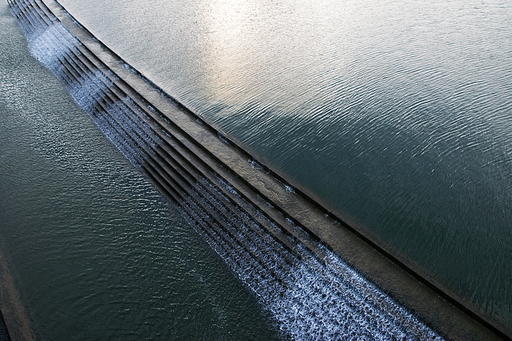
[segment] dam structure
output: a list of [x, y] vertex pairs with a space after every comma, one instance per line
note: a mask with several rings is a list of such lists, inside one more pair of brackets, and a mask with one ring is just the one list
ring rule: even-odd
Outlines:
[[149, 177], [160, 191], [173, 202], [194, 229], [230, 267], [235, 274], [250, 288], [274, 317], [284, 334], [296, 340], [400, 340], [404, 339], [431, 340], [453, 339], [458, 340], [507, 339], [511, 331], [444, 287], [403, 259], [398, 259], [323, 207], [309, 196], [244, 150], [234, 141], [168, 95], [98, 40], [55, 0], [7, 0], [12, 12], [26, 35], [31, 53], [64, 83], [73, 98], [132, 164]]

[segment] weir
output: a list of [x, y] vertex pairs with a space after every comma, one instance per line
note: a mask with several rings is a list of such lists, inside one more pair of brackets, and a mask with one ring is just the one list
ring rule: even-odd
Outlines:
[[356, 339], [360, 340], [431, 339], [475, 340], [507, 338], [511, 330], [482, 313], [470, 303], [447, 290], [405, 260], [397, 259], [330, 212], [245, 151], [221, 132], [169, 96], [99, 41], [54, 0], [8, 0], [12, 12], [27, 37], [31, 53], [65, 83], [70, 94], [128, 159], [151, 179], [161, 192], [173, 201], [191, 225], [225, 261], [243, 282], [250, 287], [276, 319], [283, 331], [294, 339]]

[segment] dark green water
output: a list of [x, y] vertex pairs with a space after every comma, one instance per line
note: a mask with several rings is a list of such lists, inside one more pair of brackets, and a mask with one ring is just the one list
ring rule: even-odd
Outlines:
[[26, 41], [4, 2], [0, 2], [0, 186], [0, 246], [9, 266], [37, 337], [46, 340], [168, 340], [172, 339], [207, 340], [270, 340], [279, 338], [279, 333], [252, 293], [241, 284], [224, 263], [196, 233], [187, 225], [173, 208], [106, 138], [83, 111], [76, 106], [57, 79], [28, 53]]
[[339, 214], [358, 223], [363, 231], [396, 255], [418, 266], [448, 288], [458, 293], [508, 325], [512, 325], [512, 231], [510, 224], [512, 217], [512, 7], [509, 1], [474, 0], [398, 1], [228, 1], [218, 0], [156, 1], [125, 0], [120, 2], [73, 1], [63, 0], [63, 4], [90, 30], [131, 64], [173, 96], [210, 122], [216, 124], [297, 184], [308, 189]]

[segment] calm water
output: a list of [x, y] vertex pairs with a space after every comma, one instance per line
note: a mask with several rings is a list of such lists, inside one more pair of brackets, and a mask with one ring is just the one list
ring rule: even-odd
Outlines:
[[29, 313], [33, 328], [39, 338], [49, 340], [139, 340], [144, 339], [265, 340], [282, 338], [272, 320], [249, 290], [244, 287], [223, 262], [146, 180], [104, 136], [85, 113], [76, 106], [57, 79], [28, 53], [26, 42], [15, 19], [9, 14], [6, 3], [0, 0], [0, 219], [0, 247], [8, 262], [23, 302]]
[[187, 106], [234, 137], [296, 183], [307, 188], [341, 216], [359, 224], [366, 232], [394, 252], [419, 265], [436, 278], [508, 324], [512, 324], [512, 259], [512, 67], [512, 4], [508, 1], [473, 0], [395, 1], [308, 1], [286, 0], [231, 1], [223, 0], [151, 1], [127, 0], [114, 2], [62, 0], [62, 4], [88, 28], [130, 63]]

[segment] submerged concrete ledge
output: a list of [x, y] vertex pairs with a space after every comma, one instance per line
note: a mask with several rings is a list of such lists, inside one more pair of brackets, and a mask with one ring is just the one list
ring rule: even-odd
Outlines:
[[[303, 189], [298, 188], [267, 166], [258, 161], [220, 131], [176, 101], [137, 71], [97, 39], [74, 19], [56, 0], [8, 0], [10, 7], [28, 38], [48, 41], [48, 45], [42, 45], [39, 55], [40, 60], [67, 84], [69, 92], [132, 163], [145, 172], [158, 188], [178, 206], [184, 215], [204, 236], [219, 254], [229, 252], [230, 247], [250, 248], [239, 235], [239, 230], [253, 224], [260, 239], [268, 238], [266, 232], [272, 234], [275, 244], [290, 254], [297, 254], [303, 247], [321, 262], [329, 263], [329, 252], [333, 251], [347, 261], [396, 300], [412, 311], [423, 321], [444, 337], [455, 340], [476, 340], [511, 339], [512, 329], [482, 312], [479, 308], [442, 285], [406, 259], [395, 257], [337, 214], [328, 210]], [[221, 232], [231, 236], [222, 244], [212, 239]], [[253, 264], [265, 266], [266, 259], [259, 259]], [[418, 331], [417, 338], [427, 338], [429, 334]], [[415, 327], [404, 322], [404, 329]], [[55, 46], [56, 51], [47, 50], [50, 45]]]
[[15, 341], [28, 341], [35, 340], [35, 337], [30, 325], [30, 321], [20, 299], [19, 294], [15, 286], [14, 281], [10, 272], [6, 261], [1, 251], [0, 252], [0, 310], [7, 328], [10, 340]]

